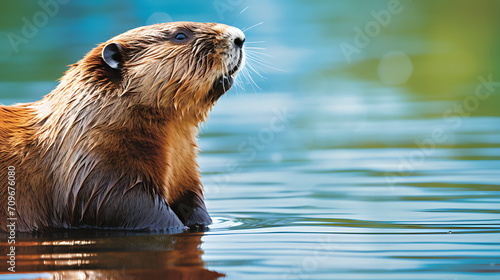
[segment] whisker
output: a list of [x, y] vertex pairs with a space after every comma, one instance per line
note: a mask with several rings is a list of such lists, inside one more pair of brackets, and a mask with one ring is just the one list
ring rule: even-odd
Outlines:
[[[250, 82], [248, 78], [248, 68], [247, 70], [246, 68], [242, 70], [242, 76], [245, 80], [245, 84], [250, 84]], [[254, 87], [255, 86], [251, 85], [254, 90], [254, 92], [256, 92]]]
[[[223, 66], [225, 71], [224, 73], [229, 73], [228, 66], [227, 62], [225, 61], [224, 60]], [[222, 83], [224, 92], [226, 91], [225, 86], [224, 78], [225, 79], [229, 78], [225, 75], [227, 74], [224, 74], [223, 77], [223, 79]]]
[[247, 53], [252, 54], [256, 54], [264, 56], [272, 58], [271, 57], [273, 56], [260, 52], [256, 51], [252, 49], [247, 50]]
[[267, 60], [264, 59], [258, 56], [252, 55], [248, 54], [250, 55], [247, 55], [247, 60], [257, 63], [265, 67], [267, 67], [276, 70], [284, 72], [286, 72], [286, 71], [275, 68], [268, 64]]
[[263, 22], [259, 22], [261, 23], [258, 23], [250, 27], [244, 29], [241, 31], [245, 32], [249, 30], [262, 24], [263, 24]]
[[[267, 64], [267, 60], [261, 57], [273, 57], [261, 51], [267, 51], [267, 49], [263, 47], [259, 47], [255, 44], [259, 44], [266, 43], [266, 41], [253, 41], [251, 42], [247, 42], [245, 47], [247, 60], [246, 66], [240, 69], [240, 74], [234, 82], [238, 91], [240, 89], [244, 91], [247, 84], [249, 84], [256, 93], [258, 90], [262, 90], [258, 85], [252, 76], [255, 74], [262, 80], [267, 80], [261, 73], [266, 73], [261, 67], [266, 67], [275, 70], [279, 70], [272, 67]], [[263, 24], [262, 21], [247, 28], [243, 28], [242, 31], [246, 32], [251, 29]], [[239, 16], [250, 7], [247, 7], [237, 15]], [[248, 45], [254, 44], [252, 47]], [[229, 67], [226, 64], [225, 67]]]
[[250, 64], [249, 67], [249, 69], [256, 73], [258, 75], [263, 79], [262, 75], [260, 73], [261, 70], [264, 72], [266, 72], [259, 68], [258, 69], [257, 65], [254, 65]]
[[265, 80], [265, 79], [260, 73], [259, 69], [258, 69], [253, 65], [249, 64], [249, 66], [250, 70], [251, 70], [258, 75], [261, 79]]
[[265, 63], [265, 61], [257, 59], [258, 58], [251, 57], [247, 57], [247, 59], [253, 63], [256, 63], [264, 67], [266, 67], [276, 71], [282, 72], [286, 72], [288, 71], [284, 70], [270, 66], [269, 64]]
[[263, 58], [253, 54], [248, 54], [247, 57], [248, 58], [259, 61], [264, 62], [264, 63], [268, 61], [264, 59]]
[[247, 47], [249, 46], [245, 47], [246, 49], [255, 50], [253, 49], [260, 50], [268, 50], [266, 48], [256, 47]]
[[[252, 84], [260, 90], [262, 89], [256, 84], [256, 83], [253, 79], [247, 69], [247, 73], [248, 81], [249, 79], [251, 86]], [[260, 73], [254, 68], [252, 64], [248, 64], [249, 68], [253, 71], [263, 79], [264, 79]], [[255, 91], [255, 88], [254, 89]]]
[[[244, 91], [243, 82], [239, 77], [239, 75], [234, 81], [234, 82], [237, 87], [236, 86], [237, 91], [237, 95], [241, 94], [240, 93], [238, 89], [242, 89], [240, 90]], [[243, 72], [242, 73], [243, 75]]]
[[249, 83], [252, 87], [255, 93], [257, 92], [257, 89], [262, 90], [256, 83], [252, 78], [250, 74], [249, 75], [249, 72], [247, 76], [249, 81], [250, 81]]
[[248, 6], [246, 7], [235, 17], [230, 25], [234, 25], [234, 23], [241, 15], [242, 14], [250, 7]]
[[245, 7], [238, 15], [239, 16], [246, 11], [249, 7], [249, 6]]

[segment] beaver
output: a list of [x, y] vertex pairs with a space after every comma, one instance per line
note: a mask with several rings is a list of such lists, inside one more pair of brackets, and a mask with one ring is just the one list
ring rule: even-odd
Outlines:
[[17, 231], [31, 231], [55, 228], [100, 228], [138, 230], [168, 230], [173, 228], [204, 227], [210, 224], [211, 220], [205, 206], [199, 168], [196, 161], [198, 149], [196, 142], [199, 124], [207, 119], [209, 111], [219, 98], [230, 89], [237, 74], [245, 63], [244, 34], [239, 28], [215, 23], [174, 22], [140, 27], [117, 36], [93, 49], [82, 59], [70, 67], [54, 90], [37, 102], [0, 107], [0, 176], [5, 184], [0, 190], [0, 200], [4, 208], [0, 212], [0, 226], [4, 231], [14, 223]]

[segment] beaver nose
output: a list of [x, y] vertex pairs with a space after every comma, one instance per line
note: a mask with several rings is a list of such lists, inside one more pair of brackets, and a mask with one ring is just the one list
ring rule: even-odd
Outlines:
[[236, 48], [242, 48], [245, 41], [245, 36], [243, 32], [239, 29], [234, 27], [229, 27], [229, 29], [228, 31], [230, 35], [230, 41], [231, 39], [233, 43]]
[[244, 38], [240, 37], [236, 37], [234, 40], [234, 43], [236, 47], [241, 48], [242, 48], [244, 43], [246, 39], [243, 37]]

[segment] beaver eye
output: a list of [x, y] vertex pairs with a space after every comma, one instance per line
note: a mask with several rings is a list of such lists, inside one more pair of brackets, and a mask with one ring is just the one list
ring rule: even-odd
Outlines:
[[176, 39], [174, 40], [181, 42], [186, 40], [187, 39], [187, 35], [185, 33], [181, 32], [180, 32], [176, 34], [174, 38]]

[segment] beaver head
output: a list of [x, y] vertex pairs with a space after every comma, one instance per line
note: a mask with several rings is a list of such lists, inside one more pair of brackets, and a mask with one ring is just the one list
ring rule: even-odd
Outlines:
[[196, 122], [203, 121], [214, 103], [232, 86], [234, 78], [245, 62], [244, 47], [245, 37], [242, 31], [234, 27], [213, 23], [175, 22], [159, 24], [136, 28], [113, 38], [94, 49], [81, 61], [73, 66], [68, 74], [75, 71], [74, 75], [66, 75], [69, 79], [76, 74], [89, 80], [91, 84], [99, 86], [102, 90], [92, 91], [93, 93], [110, 94], [130, 99], [130, 104], [152, 107], [174, 113], [192, 116]]

